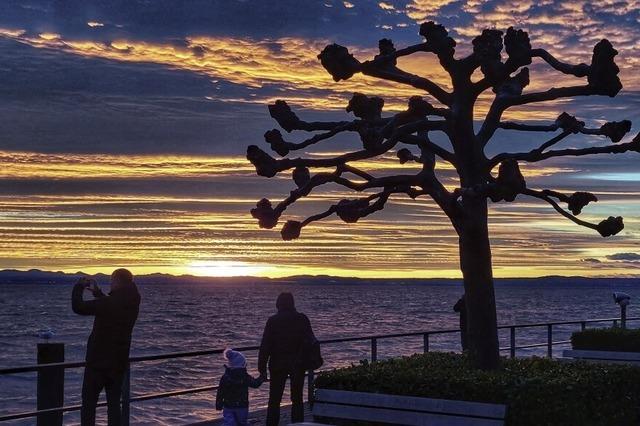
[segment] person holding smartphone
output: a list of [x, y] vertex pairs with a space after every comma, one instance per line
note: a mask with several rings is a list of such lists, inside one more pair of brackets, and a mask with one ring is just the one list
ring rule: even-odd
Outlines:
[[[108, 408], [108, 426], [117, 426], [121, 424], [121, 413], [120, 400], [122, 383], [127, 369], [132, 332], [139, 313], [140, 296], [130, 271], [126, 269], [116, 269], [111, 276], [111, 291], [105, 295], [92, 278], [81, 277], [72, 290], [72, 310], [79, 315], [94, 316], [93, 328], [87, 342], [86, 359], [82, 391], [81, 426], [95, 426], [95, 415], [99, 394], [105, 389]], [[86, 290], [93, 295], [93, 299], [85, 300], [82, 295]]]

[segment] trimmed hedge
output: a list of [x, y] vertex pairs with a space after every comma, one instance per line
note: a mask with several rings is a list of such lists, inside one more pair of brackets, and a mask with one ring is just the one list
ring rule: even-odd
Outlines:
[[336, 370], [320, 374], [315, 383], [317, 388], [483, 402], [504, 404], [508, 406], [506, 424], [522, 426], [535, 425], [583, 425], [587, 426], [604, 425], [638, 425], [640, 421], [640, 368], [631, 366], [569, 362], [565, 363], [543, 358], [515, 359], [504, 359], [500, 370], [487, 372], [472, 368], [466, 355], [433, 352], [427, 354], [383, 361], [371, 364], [364, 362], [360, 365]]
[[571, 341], [573, 349], [578, 350], [596, 350], [626, 352], [640, 352], [640, 329], [601, 328], [599, 329], [589, 329], [582, 331], [573, 333], [571, 337]]

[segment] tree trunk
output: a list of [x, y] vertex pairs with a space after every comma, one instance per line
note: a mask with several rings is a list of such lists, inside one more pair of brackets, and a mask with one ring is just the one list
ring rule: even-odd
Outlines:
[[491, 251], [488, 233], [487, 214], [487, 203], [485, 198], [478, 197], [464, 200], [465, 219], [459, 230], [459, 238], [460, 260], [464, 281], [467, 316], [467, 332], [469, 352], [473, 363], [478, 368], [486, 370], [495, 369], [499, 366], [499, 353], [495, 299], [492, 272]]

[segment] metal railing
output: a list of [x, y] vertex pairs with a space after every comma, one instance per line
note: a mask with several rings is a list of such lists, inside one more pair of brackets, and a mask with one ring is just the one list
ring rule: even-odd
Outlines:
[[[584, 330], [588, 324], [601, 323], [612, 323], [615, 328], [621, 318], [603, 318], [596, 319], [506, 325], [497, 326], [499, 330], [509, 329], [509, 346], [499, 348], [501, 352], [509, 351], [509, 356], [514, 358], [517, 350], [547, 347], [547, 357], [553, 357], [553, 347], [570, 343], [570, 340], [553, 341], [553, 330], [555, 326], [572, 325], [580, 325], [580, 329]], [[375, 363], [378, 359], [378, 340], [423, 336], [423, 352], [429, 352], [431, 336], [460, 333], [460, 329], [446, 329], [442, 330], [419, 331], [379, 335], [371, 335], [330, 339], [319, 341], [322, 346], [333, 344], [370, 341], [370, 360]], [[122, 396], [122, 403], [123, 425], [129, 425], [130, 404], [136, 402], [211, 391], [218, 388], [214, 385], [131, 396], [130, 390], [129, 371], [128, 367], [125, 377]], [[205, 350], [177, 352], [160, 354], [130, 357], [129, 361], [130, 365], [149, 361], [164, 360], [221, 354], [225, 349], [209, 349]], [[0, 376], [5, 375], [32, 372], [36, 372], [47, 369], [61, 368], [66, 369], [83, 367], [85, 362], [65, 362], [61, 363], [39, 364], [0, 369]], [[1, 415], [0, 422], [34, 417], [45, 414], [77, 411], [81, 409], [81, 404], [54, 408]], [[529, 328], [547, 328], [547, 342], [516, 346], [516, 330]], [[308, 375], [308, 395], [312, 395], [314, 372], [310, 371]], [[233, 349], [246, 352], [259, 350], [259, 346], [245, 346]], [[626, 321], [638, 321], [640, 317], [628, 317]], [[99, 402], [98, 407], [106, 406], [106, 402]]]

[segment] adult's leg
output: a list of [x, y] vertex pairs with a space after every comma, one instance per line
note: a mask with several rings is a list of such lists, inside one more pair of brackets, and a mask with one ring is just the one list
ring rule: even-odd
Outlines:
[[279, 424], [280, 416], [280, 405], [282, 398], [288, 373], [287, 371], [280, 371], [276, 370], [270, 372], [269, 393], [269, 400], [268, 404], [266, 426], [276, 426]]
[[123, 373], [117, 372], [111, 372], [108, 377], [105, 384], [105, 389], [107, 401], [108, 413], [108, 426], [120, 426], [121, 422], [121, 407], [120, 403], [123, 379]]
[[248, 415], [249, 411], [248, 408], [238, 408], [234, 410], [235, 414], [235, 419], [238, 426], [247, 426], [248, 424]]
[[83, 426], [95, 426], [95, 419], [96, 407], [100, 393], [105, 385], [105, 378], [101, 371], [95, 369], [90, 367], [85, 367], [83, 380], [82, 391], [81, 424]]
[[291, 373], [291, 402], [292, 400], [291, 419], [292, 423], [303, 422], [304, 420], [304, 409], [303, 394], [305, 375], [305, 370], [296, 370]]
[[236, 418], [234, 409], [228, 408], [224, 408], [223, 411], [223, 426], [237, 426], [236, 423]]

